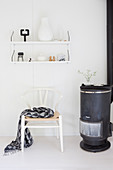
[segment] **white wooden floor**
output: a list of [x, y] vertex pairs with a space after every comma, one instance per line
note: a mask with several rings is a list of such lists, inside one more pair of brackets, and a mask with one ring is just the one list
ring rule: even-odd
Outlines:
[[3, 148], [13, 140], [15, 139], [11, 137], [0, 137], [0, 170], [112, 170], [113, 168], [113, 137], [109, 138], [109, 140], [111, 143], [111, 148], [103, 152], [95, 153], [86, 152], [79, 147], [79, 144], [82, 138], [75, 136], [73, 137], [64, 137], [64, 152], [62, 153], [61, 154], [60, 149], [59, 140], [56, 139], [56, 137], [35, 137], [34, 140], [34, 144], [29, 148], [25, 149], [24, 155], [20, 152], [13, 154], [9, 156], [3, 156]]

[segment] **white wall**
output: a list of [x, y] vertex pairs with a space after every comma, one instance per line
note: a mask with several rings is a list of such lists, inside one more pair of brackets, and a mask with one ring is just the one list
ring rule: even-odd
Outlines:
[[[55, 87], [61, 91], [64, 97], [60, 106], [60, 109], [63, 116], [64, 135], [74, 135], [79, 133], [78, 128], [79, 116], [80, 112], [79, 99], [79, 88], [81, 84], [84, 80], [82, 76], [77, 73], [78, 69], [85, 71], [86, 69], [90, 69], [93, 71], [97, 71], [97, 74], [93, 81], [95, 84], [106, 83], [106, 5], [105, 0], [9, 0], [11, 1], [4, 0], [0, 0], [0, 68], [0, 134], [1, 136], [8, 135], [15, 136], [16, 132], [18, 119], [21, 112], [25, 107], [20, 99], [21, 94], [30, 87], [37, 86], [49, 86]], [[14, 64], [10, 63], [11, 54], [10, 51], [10, 36], [11, 30], [18, 30], [21, 28], [31, 28], [34, 38], [37, 39], [37, 31], [39, 26], [40, 20], [42, 16], [47, 16], [51, 25], [54, 34], [58, 32], [60, 29], [65, 31], [70, 29], [71, 37], [71, 64]], [[40, 130], [35, 134], [40, 135], [45, 134], [45, 131]], [[52, 131], [49, 131], [49, 135], [53, 134]]]

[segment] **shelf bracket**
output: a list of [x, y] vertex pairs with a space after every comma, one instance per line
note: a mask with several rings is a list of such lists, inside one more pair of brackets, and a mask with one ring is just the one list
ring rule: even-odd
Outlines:
[[10, 38], [11, 43], [13, 40], [14, 31], [13, 30]]
[[67, 49], [68, 61], [70, 61], [70, 58], [69, 49]]
[[70, 36], [69, 31], [67, 31], [68, 39], [69, 42], [70, 40]]
[[11, 61], [13, 62], [13, 61], [14, 57], [13, 59], [15, 52], [15, 51], [14, 49], [11, 57]]

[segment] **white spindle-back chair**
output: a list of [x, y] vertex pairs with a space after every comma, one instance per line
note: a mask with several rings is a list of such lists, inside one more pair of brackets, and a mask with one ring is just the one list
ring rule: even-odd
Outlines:
[[[57, 109], [58, 107], [58, 105], [62, 97], [61, 93], [58, 91], [52, 88], [34, 88], [24, 93], [24, 95], [22, 97], [25, 102], [27, 106], [27, 108], [32, 109], [34, 107], [45, 107], [50, 108], [54, 110], [54, 116], [50, 118], [33, 118], [27, 117], [23, 115], [22, 117], [21, 126], [21, 147], [22, 153], [24, 150], [24, 134], [25, 128], [56, 128], [57, 130], [57, 139], [60, 135], [60, 138], [61, 152], [63, 152], [63, 139], [62, 122], [62, 115], [60, 115]], [[46, 123], [42, 125], [40, 124], [29, 125], [29, 122], [37, 122], [43, 121], [43, 123]], [[28, 122], [26, 126], [25, 124], [25, 120], [26, 121]], [[52, 125], [48, 124], [52, 121]], [[49, 123], [47, 122], [49, 121]]]

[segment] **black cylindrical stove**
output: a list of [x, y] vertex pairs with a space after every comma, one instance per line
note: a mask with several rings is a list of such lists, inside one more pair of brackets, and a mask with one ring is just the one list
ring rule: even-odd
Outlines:
[[80, 143], [80, 147], [86, 151], [95, 152], [103, 151], [109, 148], [110, 146], [110, 142], [106, 139], [112, 135], [111, 129], [110, 116], [110, 112], [111, 94], [111, 90], [110, 86], [105, 85], [101, 86], [95, 86], [91, 85], [84, 86], [86, 85], [82, 85], [80, 88], [81, 100], [81, 108], [80, 127], [80, 132], [81, 136], [83, 139]]

